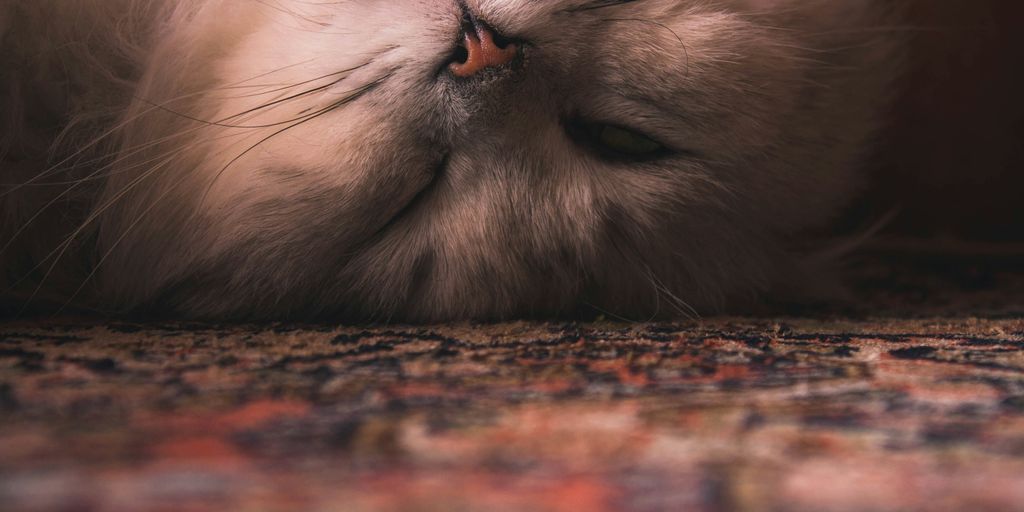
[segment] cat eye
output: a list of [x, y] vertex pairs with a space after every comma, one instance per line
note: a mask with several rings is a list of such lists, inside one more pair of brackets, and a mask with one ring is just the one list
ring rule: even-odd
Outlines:
[[572, 139], [578, 143], [597, 152], [603, 157], [629, 160], [656, 158], [668, 154], [668, 149], [662, 144], [643, 134], [633, 130], [611, 124], [574, 120], [566, 124], [567, 131]]

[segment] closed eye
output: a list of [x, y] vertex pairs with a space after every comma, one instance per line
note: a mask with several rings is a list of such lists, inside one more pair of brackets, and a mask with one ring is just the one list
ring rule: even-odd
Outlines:
[[613, 124], [594, 122], [576, 118], [565, 123], [566, 132], [573, 141], [585, 149], [604, 159], [624, 161], [638, 161], [655, 159], [663, 157], [672, 153], [668, 148], [648, 135], [632, 129]]

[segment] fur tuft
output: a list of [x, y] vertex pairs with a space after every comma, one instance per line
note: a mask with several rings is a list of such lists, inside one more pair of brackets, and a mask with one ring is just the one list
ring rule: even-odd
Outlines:
[[[420, 321], [566, 314], [589, 307], [622, 317], [687, 316], [751, 301], [799, 272], [801, 258], [789, 243], [806, 230], [824, 225], [860, 188], [858, 165], [867, 153], [900, 65], [900, 38], [889, 30], [894, 15], [885, 1], [839, 2], [820, 0], [642, 0], [630, 2], [500, 0], [383, 2], [44, 0], [0, 5], [4, 53], [3, 101], [3, 261], [7, 286], [19, 301], [75, 301], [91, 307], [213, 318], [334, 318]], [[466, 79], [447, 73], [467, 18], [498, 32], [518, 49], [515, 60]], [[598, 135], [609, 126], [657, 144], [659, 153], [642, 157], [612, 153]]]

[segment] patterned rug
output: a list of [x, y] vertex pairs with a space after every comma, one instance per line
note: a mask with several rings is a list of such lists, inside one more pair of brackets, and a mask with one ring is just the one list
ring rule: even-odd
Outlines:
[[0, 511], [661, 511], [815, 511], [1024, 510], [1024, 260], [1015, 256], [977, 259], [911, 253], [857, 270], [858, 307], [758, 318], [708, 318], [675, 323], [515, 323], [482, 325], [400, 326], [141, 324], [74, 318], [5, 321], [0, 332]]

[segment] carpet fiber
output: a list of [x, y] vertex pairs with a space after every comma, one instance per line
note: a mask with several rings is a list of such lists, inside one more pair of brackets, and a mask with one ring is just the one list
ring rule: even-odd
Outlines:
[[914, 255], [887, 258], [885, 265], [868, 265], [858, 275], [859, 307], [764, 318], [712, 318], [673, 323], [518, 323], [416, 327], [242, 326], [113, 323], [87, 319], [9, 320], [0, 329], [0, 511], [194, 511], [217, 510], [417, 511], [1016, 510], [1024, 510], [1024, 278], [1020, 258], [971, 259]]

